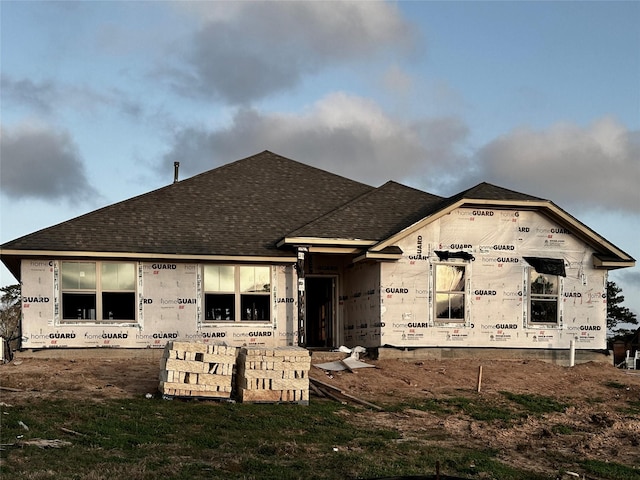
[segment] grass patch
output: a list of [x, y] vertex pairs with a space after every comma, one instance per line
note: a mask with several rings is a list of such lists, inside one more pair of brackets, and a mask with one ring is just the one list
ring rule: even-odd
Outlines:
[[[308, 406], [169, 401], [140, 399], [108, 400], [97, 403], [67, 400], [49, 401], [34, 400], [26, 405], [3, 408], [0, 443], [7, 445], [16, 444], [20, 435], [26, 440], [37, 438], [67, 440], [73, 445], [59, 449], [43, 449], [25, 446], [5, 447], [0, 465], [0, 478], [129, 479], [238, 479], [283, 480], [304, 478], [325, 479], [341, 479], [434, 474], [436, 462], [440, 463], [442, 472], [450, 475], [508, 479], [542, 478], [506, 465], [498, 460], [496, 450], [471, 450], [465, 445], [438, 448], [420, 441], [399, 442], [400, 434], [394, 428], [358, 427], [348, 419], [358, 410], [331, 401], [317, 400]], [[504, 414], [487, 413], [491, 406], [480, 399], [469, 400], [461, 397], [447, 400], [440, 404], [429, 402], [428, 406], [442, 410], [463, 411], [480, 418], [503, 418]], [[19, 425], [19, 420], [28, 426], [28, 431]], [[80, 433], [76, 436], [60, 427]]]
[[556, 424], [551, 427], [551, 431], [555, 434], [560, 435], [569, 435], [575, 433], [575, 432], [574, 428], [567, 425], [561, 424]]
[[586, 460], [581, 462], [580, 463], [582, 468], [590, 474], [597, 475], [601, 478], [616, 480], [622, 479], [629, 480], [640, 480], [640, 470], [638, 469], [612, 462], [607, 462], [595, 460]]
[[605, 383], [605, 386], [615, 389], [625, 389], [626, 387], [626, 385], [615, 381], [609, 381]]
[[600, 397], [590, 397], [585, 399], [588, 404], [595, 405], [605, 403], [608, 401], [604, 398]]
[[446, 399], [431, 399], [418, 403], [401, 405], [405, 408], [414, 408], [431, 412], [439, 416], [451, 415], [459, 412], [467, 415], [475, 420], [488, 422], [499, 421], [507, 424], [530, 415], [539, 415], [554, 412], [565, 412], [568, 405], [545, 396], [526, 394], [516, 394], [502, 390], [501, 394], [509, 403], [495, 399], [487, 399], [476, 396], [470, 397], [458, 396]]
[[502, 391], [501, 394], [511, 401], [519, 405], [523, 409], [523, 413], [527, 414], [536, 415], [555, 412], [563, 412], [567, 410], [568, 405], [546, 396], [527, 394], [515, 394], [510, 392]]
[[472, 399], [465, 397], [455, 397], [446, 401], [449, 405], [457, 407], [472, 418], [479, 421], [498, 421], [509, 422], [518, 416], [506, 406], [487, 402], [479, 398]]
[[618, 409], [623, 413], [633, 415], [640, 415], [640, 401], [628, 401], [626, 407]]

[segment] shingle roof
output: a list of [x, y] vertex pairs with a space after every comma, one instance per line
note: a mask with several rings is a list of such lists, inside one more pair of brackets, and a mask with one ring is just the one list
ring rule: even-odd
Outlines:
[[434, 195], [390, 181], [378, 188], [368, 192], [343, 205], [297, 230], [291, 232], [288, 236], [301, 237], [382, 240], [423, 218], [424, 212], [442, 201], [441, 197]]
[[367, 192], [372, 191], [373, 187], [265, 151], [256, 155], [220, 167], [134, 198], [112, 205], [3, 244], [2, 249], [37, 250], [212, 255], [275, 256], [289, 254], [276, 248], [276, 243], [284, 234], [297, 228]]
[[514, 201], [545, 201], [543, 199], [526, 194], [490, 184], [491, 183], [483, 182], [453, 196], [448, 199], [454, 202], [461, 199], [501, 200]]
[[[18, 278], [22, 252], [87, 252], [136, 255], [228, 256], [265, 257], [291, 256], [290, 250], [278, 248], [278, 243], [285, 237], [329, 238], [377, 241], [380, 247], [406, 228], [438, 212], [458, 204], [472, 205], [476, 201], [505, 201], [519, 204], [530, 201], [539, 205], [546, 200], [485, 183], [481, 183], [450, 198], [443, 198], [393, 182], [375, 188], [265, 151], [258, 154], [217, 168], [137, 197], [117, 203], [8, 242], [0, 246], [3, 261]], [[604, 254], [629, 262], [633, 259], [553, 205], [560, 220], [570, 222]]]
[[440, 202], [430, 204], [423, 212], [423, 218], [446, 208], [463, 200], [472, 205], [474, 200], [500, 201], [527, 202], [525, 201], [540, 202], [546, 201], [546, 200], [526, 194], [494, 185], [486, 182], [482, 182], [466, 190], [447, 198], [443, 198]]

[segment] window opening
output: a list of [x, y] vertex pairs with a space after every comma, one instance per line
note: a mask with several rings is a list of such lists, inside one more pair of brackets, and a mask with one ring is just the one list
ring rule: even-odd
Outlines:
[[435, 316], [436, 322], [443, 323], [462, 323], [465, 319], [465, 299], [466, 269], [466, 265], [457, 265], [435, 264]]
[[557, 324], [559, 320], [560, 278], [566, 276], [564, 261], [563, 259], [536, 257], [522, 257], [532, 268], [529, 269], [529, 289], [530, 293], [529, 298], [529, 322], [537, 324]]
[[63, 321], [78, 321], [83, 322], [90, 321], [98, 323], [109, 322], [136, 321], [136, 288], [135, 263], [97, 262], [61, 262], [61, 285], [62, 317]]
[[264, 266], [204, 265], [205, 321], [269, 321], [271, 309], [270, 295], [271, 291], [271, 274], [270, 267]]
[[558, 319], [559, 281], [560, 276], [540, 273], [532, 268], [530, 271], [530, 322], [535, 323], [557, 323]]
[[235, 275], [233, 266], [221, 265], [206, 265], [204, 268], [205, 311], [205, 321], [230, 321], [235, 319]]

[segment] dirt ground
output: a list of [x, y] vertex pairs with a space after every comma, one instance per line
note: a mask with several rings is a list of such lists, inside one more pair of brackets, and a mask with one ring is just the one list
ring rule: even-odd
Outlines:
[[[519, 394], [534, 394], [553, 398], [570, 405], [565, 412], [531, 416], [506, 426], [498, 422], [477, 421], [461, 413], [444, 416], [420, 410], [386, 411], [363, 409], [348, 414], [351, 422], [395, 428], [401, 433], [401, 441], [418, 441], [438, 446], [463, 445], [498, 449], [501, 460], [513, 466], [552, 475], [561, 470], [571, 470], [571, 465], [558, 464], [558, 456], [565, 456], [616, 462], [640, 468], [640, 416], [629, 411], [633, 404], [637, 413], [640, 400], [640, 372], [617, 369], [605, 363], [590, 362], [570, 367], [563, 367], [535, 360], [504, 361], [470, 360], [368, 360], [365, 356], [364, 361], [376, 367], [339, 372], [329, 372], [313, 366], [309, 376], [334, 386], [354, 397], [382, 407], [404, 401], [464, 397], [505, 404], [503, 391]], [[12, 362], [0, 366], [0, 402], [14, 406], [34, 397], [49, 399], [65, 397], [81, 400], [132, 397], [158, 392], [159, 359], [150, 358], [83, 358], [77, 360], [23, 356], [18, 353]], [[482, 365], [482, 379], [478, 393], [478, 373]], [[327, 360], [312, 357], [313, 365]], [[311, 402], [316, 398], [312, 391]]]

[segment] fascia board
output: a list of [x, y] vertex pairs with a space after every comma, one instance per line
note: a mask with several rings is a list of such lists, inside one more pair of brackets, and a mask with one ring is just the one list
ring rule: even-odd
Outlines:
[[[551, 202], [549, 202], [548, 211], [553, 213], [562, 222], [568, 224], [571, 228], [572, 232], [577, 232], [582, 239], [599, 249], [603, 248], [619, 258], [623, 262], [630, 262], [635, 265], [635, 260], [625, 252], [614, 245], [599, 234]], [[621, 262], [615, 262], [617, 265]]]
[[376, 244], [376, 240], [355, 239], [333, 238], [307, 237], [285, 237], [276, 244], [280, 247], [288, 245], [323, 246], [357, 247], [369, 247]]
[[338, 254], [354, 254], [363, 250], [359, 247], [346, 247], [316, 246], [312, 245], [308, 247], [310, 253], [315, 253]]
[[368, 251], [363, 254], [359, 256], [354, 258], [353, 263], [356, 263], [367, 260], [393, 261], [401, 260], [403, 254], [391, 254], [379, 253]]
[[636, 263], [635, 260], [627, 261], [619, 261], [605, 260], [601, 259], [594, 255], [593, 258], [593, 264], [595, 268], [614, 269], [621, 268], [634, 267]]
[[11, 256], [29, 258], [111, 258], [148, 259], [170, 261], [198, 260], [205, 261], [224, 261], [248, 263], [250, 262], [269, 263], [296, 263], [297, 259], [295, 256], [269, 257], [270, 256], [241, 256], [219, 255], [172, 254], [141, 253], [131, 252], [105, 252], [83, 251], [64, 251], [42, 250], [8, 250], [4, 249], [0, 251], [0, 256]]

